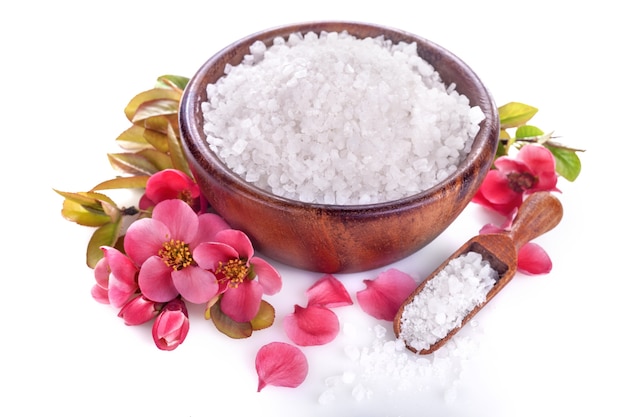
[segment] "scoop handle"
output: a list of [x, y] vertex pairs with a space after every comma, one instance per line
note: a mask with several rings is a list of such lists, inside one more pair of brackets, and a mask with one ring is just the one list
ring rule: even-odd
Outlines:
[[508, 233], [515, 245], [517, 250], [522, 246], [530, 241], [554, 228], [560, 221], [563, 215], [563, 210], [561, 202], [552, 193], [545, 191], [541, 191], [529, 195], [521, 205]]

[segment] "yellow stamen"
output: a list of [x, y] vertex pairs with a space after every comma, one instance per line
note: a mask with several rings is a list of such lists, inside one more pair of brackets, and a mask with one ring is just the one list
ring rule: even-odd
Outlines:
[[175, 270], [181, 270], [191, 265], [193, 260], [188, 244], [182, 241], [171, 239], [170, 241], [164, 242], [162, 247], [159, 251], [158, 254], [163, 260], [165, 264]]
[[246, 278], [248, 276], [249, 268], [246, 263], [246, 262], [240, 259], [231, 259], [226, 262], [220, 261], [216, 269], [215, 274], [223, 280], [228, 280], [229, 286], [232, 288], [237, 288], [239, 284], [243, 282]]

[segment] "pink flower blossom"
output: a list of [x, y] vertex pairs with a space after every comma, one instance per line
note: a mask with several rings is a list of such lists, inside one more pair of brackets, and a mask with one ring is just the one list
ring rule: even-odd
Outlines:
[[559, 191], [556, 187], [558, 178], [556, 172], [556, 162], [551, 152], [543, 146], [525, 145], [520, 150], [515, 158], [504, 156], [497, 158], [494, 163], [496, 168], [489, 171], [484, 181], [472, 201], [495, 211], [507, 217], [511, 217], [522, 203], [524, 196], [539, 191]]
[[[526, 275], [537, 275], [546, 274], [550, 272], [552, 268], [552, 262], [546, 251], [539, 245], [531, 242], [530, 242], [525, 244], [519, 249], [518, 254], [517, 267], [518, 271]], [[506, 232], [510, 226], [510, 220], [504, 227], [499, 227], [492, 224], [488, 224], [482, 227], [479, 233], [482, 234]]]
[[180, 298], [176, 298], [165, 305], [163, 309], [157, 317], [153, 325], [152, 332], [153, 339], [156, 345], [159, 349], [169, 351], [173, 350], [181, 344], [185, 339], [189, 330], [189, 322], [187, 309], [184, 302]]
[[379, 274], [374, 280], [363, 280], [367, 288], [356, 293], [357, 300], [363, 310], [368, 314], [380, 320], [393, 321], [395, 316], [403, 302], [404, 302], [417, 286], [416, 282], [410, 275], [393, 268]]
[[196, 247], [204, 241], [212, 239], [217, 232], [229, 227], [220, 216], [208, 213], [197, 215], [190, 206], [181, 200], [174, 199], [160, 202], [153, 209], [152, 217], [138, 220], [130, 225], [126, 234], [124, 243], [125, 251], [135, 264], [141, 266], [138, 277], [138, 284], [141, 291], [148, 299], [157, 302], [167, 302], [176, 298], [179, 294], [192, 303], [205, 303], [217, 294], [219, 287], [214, 274], [198, 266], [192, 255]]
[[338, 319], [335, 313], [328, 308], [317, 305], [312, 305], [304, 307], [295, 304], [293, 313], [286, 316], [283, 322], [284, 329], [288, 337], [296, 344], [302, 346], [310, 346], [327, 344], [336, 338], [340, 328]]
[[199, 187], [195, 181], [183, 172], [175, 169], [165, 169], [151, 175], [147, 182], [145, 192], [141, 198], [139, 204], [139, 209], [146, 210], [154, 206], [160, 202], [170, 199], [179, 199], [187, 203], [198, 213], [201, 209], [201, 205], [202, 199]]
[[148, 299], [144, 295], [139, 295], [128, 302], [122, 307], [118, 314], [118, 317], [123, 318], [125, 325], [141, 325], [155, 318], [160, 312], [162, 305], [161, 303], [156, 303]]
[[137, 280], [137, 274], [138, 270], [134, 263], [125, 255], [115, 248], [104, 246], [102, 247], [103, 255], [94, 268], [94, 272], [96, 283], [92, 289], [92, 296], [99, 302], [111, 305], [118, 308], [121, 307], [131, 299], [138, 289]]
[[257, 353], [255, 360], [255, 366], [258, 377], [258, 392], [268, 385], [294, 388], [302, 384], [308, 373], [308, 363], [306, 358], [300, 349], [287, 343], [279, 342], [273, 342], [261, 347]]
[[272, 295], [278, 292], [282, 286], [282, 280], [277, 270], [264, 260], [255, 256], [252, 244], [248, 237], [242, 231], [229, 229], [218, 232], [210, 242], [201, 243], [193, 252], [193, 256], [199, 267], [213, 272], [219, 284], [219, 292], [222, 296], [220, 305], [223, 312], [233, 320], [239, 322], [248, 322], [254, 318], [259, 310], [263, 294]]

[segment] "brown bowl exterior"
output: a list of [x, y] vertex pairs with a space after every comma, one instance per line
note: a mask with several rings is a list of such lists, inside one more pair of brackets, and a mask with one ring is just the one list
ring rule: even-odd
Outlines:
[[[257, 33], [235, 42], [209, 59], [191, 79], [182, 97], [179, 114], [182, 143], [191, 169], [202, 191], [214, 209], [233, 227], [247, 233], [258, 251], [280, 262], [298, 268], [325, 273], [343, 273], [363, 271], [387, 265], [403, 258], [424, 247], [444, 231], [469, 203], [489, 170], [496, 151], [499, 132], [499, 120], [496, 106], [488, 91], [473, 71], [452, 53], [429, 41], [409, 33], [381, 26], [352, 22], [311, 22], [280, 27]], [[447, 85], [454, 82], [458, 91], [468, 97], [472, 106], [479, 105], [485, 116], [470, 153], [454, 174], [436, 186], [419, 194], [390, 202], [367, 205], [334, 205], [310, 204], [279, 197], [250, 184], [231, 172], [209, 148], [203, 129], [203, 116], [200, 103], [207, 101], [206, 86], [222, 77], [225, 64], [238, 65], [254, 41], [261, 40], [269, 46], [277, 36], [285, 37], [294, 32], [340, 32], [344, 30], [359, 38], [383, 36], [395, 42], [416, 42], [419, 55], [433, 65]]]

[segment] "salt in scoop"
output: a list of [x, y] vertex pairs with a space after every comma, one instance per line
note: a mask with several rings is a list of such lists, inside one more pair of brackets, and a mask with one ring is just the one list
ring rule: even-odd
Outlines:
[[[498, 293], [514, 276], [517, 270], [518, 251], [524, 244], [554, 228], [561, 220], [563, 213], [562, 205], [558, 199], [549, 192], [536, 192], [527, 197], [521, 206], [511, 226], [510, 231], [505, 232], [479, 235], [472, 238], [463, 245], [426, 278], [402, 304], [394, 319], [393, 325], [395, 334], [404, 341], [408, 349], [419, 354], [428, 354], [434, 352], [442, 346]], [[453, 328], [435, 342], [428, 347], [418, 350], [410, 344], [403, 330], [412, 331], [407, 326], [415, 324], [405, 318], [405, 309], [408, 311], [429, 281], [433, 280], [440, 273], [452, 262], [470, 253], [476, 253], [482, 256], [482, 260], [488, 262], [487, 269], [493, 270], [495, 282], [491, 288], [486, 294], [485, 300], [479, 303], [463, 316], [459, 325]]]

